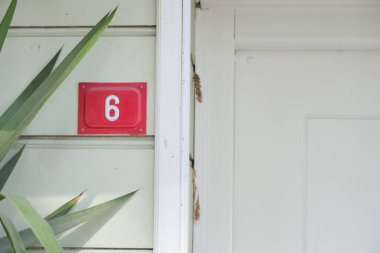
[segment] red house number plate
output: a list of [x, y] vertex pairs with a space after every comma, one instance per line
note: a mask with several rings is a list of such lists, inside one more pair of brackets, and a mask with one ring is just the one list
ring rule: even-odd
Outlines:
[[147, 84], [142, 82], [140, 83], [97, 83], [79, 82], [78, 134], [146, 134], [146, 110]]

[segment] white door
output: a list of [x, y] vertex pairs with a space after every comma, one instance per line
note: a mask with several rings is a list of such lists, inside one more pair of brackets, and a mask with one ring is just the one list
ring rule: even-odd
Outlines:
[[[266, 7], [218, 11], [201, 14], [200, 22], [213, 18], [212, 22], [199, 29], [201, 35], [209, 41], [201, 42], [200, 51], [211, 48], [213, 41], [222, 41], [205, 56], [197, 54], [205, 81], [205, 104], [198, 106], [198, 125], [206, 128], [199, 133], [200, 149], [208, 155], [201, 156], [197, 167], [200, 171], [200, 199], [203, 195], [203, 220], [196, 224], [196, 249], [200, 252], [271, 253], [372, 253], [379, 252], [380, 214], [380, 52], [370, 42], [379, 37], [379, 23], [374, 14], [380, 14], [380, 10], [375, 8], [302, 8], [288, 8]], [[219, 49], [222, 55], [213, 56]]]
[[278, 52], [238, 51], [236, 55], [235, 132], [234, 195], [234, 209], [233, 220], [235, 252], [304, 252], [316, 253], [329, 252], [379, 252], [380, 244], [375, 235], [380, 234], [380, 182], [380, 52], [317, 52], [313, 51], [291, 52]]

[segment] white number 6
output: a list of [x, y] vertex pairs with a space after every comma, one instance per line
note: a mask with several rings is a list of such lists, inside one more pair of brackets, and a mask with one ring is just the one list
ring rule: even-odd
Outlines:
[[[120, 102], [118, 97], [115, 95], [110, 95], [106, 98], [105, 103], [105, 116], [108, 121], [116, 121], [119, 117], [119, 109], [116, 105]], [[110, 103], [113, 99], [115, 105], [111, 105]], [[113, 115], [111, 117], [111, 111], [113, 111]]]

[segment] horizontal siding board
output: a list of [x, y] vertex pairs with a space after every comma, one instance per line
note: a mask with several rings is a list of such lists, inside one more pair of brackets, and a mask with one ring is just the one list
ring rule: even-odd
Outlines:
[[[142, 142], [148, 147], [128, 149], [115, 148], [111, 146], [95, 147], [86, 142], [80, 146], [76, 145], [69, 145], [65, 148], [56, 146], [52, 143], [45, 143], [44, 148], [32, 147], [27, 145], [17, 167], [7, 183], [3, 191], [25, 196], [42, 215], [47, 214], [66, 201], [86, 189], [85, 197], [79, 202], [76, 210], [95, 205], [140, 188], [139, 192], [118, 212], [107, 221], [104, 217], [74, 229], [71, 234], [63, 235], [62, 244], [67, 247], [134, 248], [152, 248], [153, 235], [152, 231], [153, 223], [153, 166], [154, 150], [151, 143]], [[24, 224], [19, 216], [15, 215], [11, 209], [6, 209], [19, 228], [23, 228]]]
[[53, 148], [61, 149], [70, 148], [75, 148], [98, 149], [104, 147], [115, 149], [154, 149], [154, 136], [123, 136], [113, 135], [111, 136], [43, 136], [23, 136], [16, 142], [15, 149], [19, 148], [23, 145], [27, 145], [29, 149], [30, 148], [35, 148], [39, 149], [46, 148], [48, 149]]
[[[11, 28], [8, 33], [8, 37], [25, 37], [23, 38], [32, 37], [48, 37], [71, 36], [84, 37], [91, 29], [87, 27], [77, 27], [73, 28], [61, 27], [56, 27], [42, 28], [38, 27], [28, 28], [23, 28], [17, 27], [15, 28]], [[103, 36], [156, 36], [156, 27], [109, 27], [103, 32]]]
[[[77, 87], [79, 82], [147, 82], [148, 86], [147, 113], [147, 135], [154, 135], [154, 108], [155, 80], [155, 36], [122, 36], [118, 34], [113, 34], [111, 30], [109, 35], [102, 37], [94, 47], [48, 101], [25, 132], [24, 135], [75, 135], [77, 131]], [[0, 114], [4, 111], [23, 89], [42, 68], [60, 47], [64, 44], [64, 49], [62, 55], [66, 55], [71, 48], [81, 39], [77, 36], [70, 35], [57, 35], [53, 36], [46, 34], [31, 36], [27, 38], [22, 37], [18, 35], [9, 37], [3, 49], [0, 59], [0, 67], [1, 71], [0, 80]]]
[[[98, 250], [100, 249], [90, 249], [84, 248], [86, 249], [70, 250], [66, 250], [63, 252], [68, 253], [109, 253], [113, 252], [122, 253], [150, 253], [154, 252], [152, 250], [138, 249], [117, 249], [113, 248], [105, 249]], [[45, 251], [39, 250], [33, 250], [35, 249], [27, 251], [30, 253], [45, 253]]]
[[[118, 11], [111, 25], [124, 26], [151, 26], [155, 25], [156, 19], [156, 0], [83, 0], [79, 1], [75, 0], [67, 0], [63, 1], [59, 0], [19, 0], [12, 26], [88, 26], [93, 25], [103, 16], [114, 7], [119, 6]], [[0, 1], [0, 16], [3, 16], [10, 0]]]

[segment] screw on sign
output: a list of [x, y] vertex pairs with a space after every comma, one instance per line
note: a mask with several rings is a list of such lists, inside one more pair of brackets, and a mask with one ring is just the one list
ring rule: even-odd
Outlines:
[[78, 110], [78, 134], [146, 134], [146, 110], [147, 88], [147, 84], [143, 82], [135, 83], [87, 83], [79, 83]]

